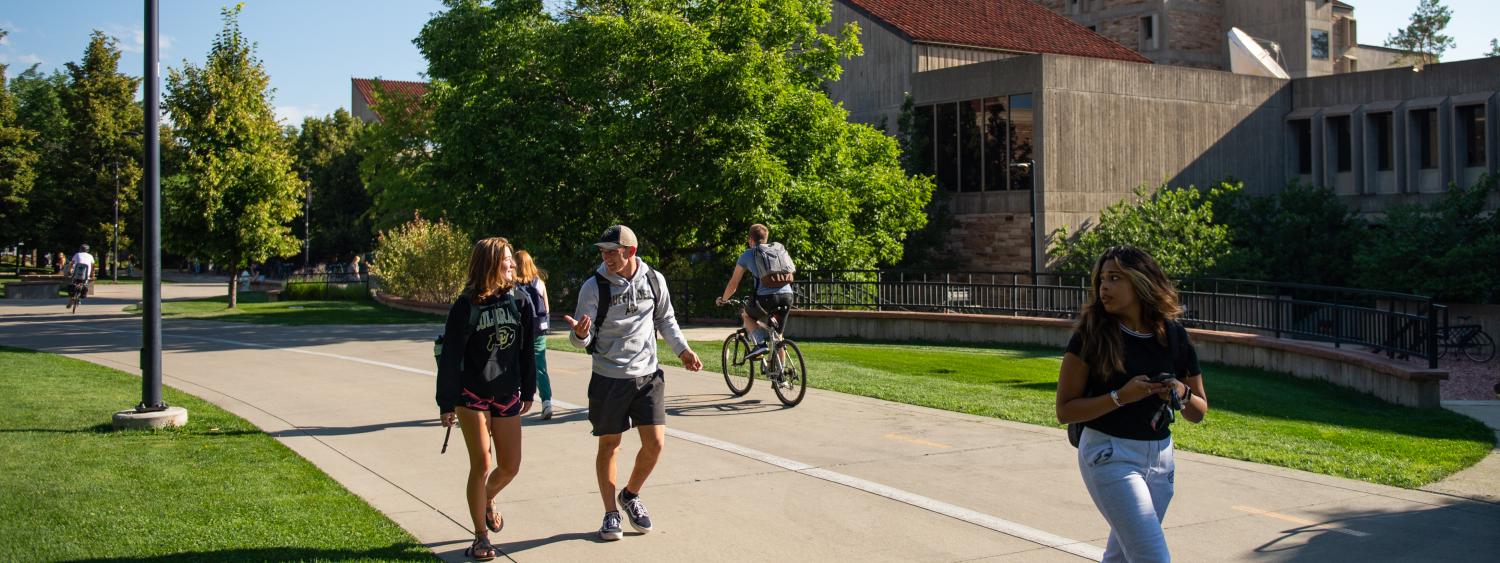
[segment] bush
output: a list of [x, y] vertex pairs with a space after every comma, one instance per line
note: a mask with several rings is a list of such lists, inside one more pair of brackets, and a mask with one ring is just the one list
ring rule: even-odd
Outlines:
[[1274, 195], [1258, 196], [1239, 190], [1212, 190], [1209, 195], [1213, 205], [1213, 221], [1230, 229], [1232, 251], [1208, 273], [1222, 277], [1340, 286], [1353, 286], [1355, 274], [1354, 256], [1367, 237], [1365, 222], [1346, 206], [1332, 190], [1293, 182]]
[[348, 284], [336, 283], [308, 282], [289, 282], [283, 289], [280, 296], [281, 300], [302, 300], [321, 301], [325, 300], [366, 301], [371, 300], [367, 286], [361, 283]]
[[1391, 207], [1370, 238], [1374, 242], [1361, 246], [1355, 258], [1358, 284], [1365, 287], [1430, 295], [1441, 301], [1476, 303], [1500, 302], [1500, 234], [1500, 213], [1486, 213], [1485, 208], [1488, 200], [1497, 189], [1497, 177], [1488, 176], [1469, 189], [1451, 186], [1444, 197], [1427, 205], [1400, 205]]
[[1097, 225], [1070, 236], [1065, 226], [1054, 231], [1052, 236], [1056, 243], [1051, 252], [1054, 267], [1059, 271], [1071, 273], [1088, 273], [1099, 256], [1111, 246], [1132, 245], [1150, 253], [1170, 277], [1188, 277], [1208, 271], [1231, 252], [1229, 227], [1214, 223], [1212, 200], [1219, 192], [1241, 190], [1241, 185], [1224, 183], [1205, 194], [1192, 187], [1180, 188], [1163, 187], [1153, 193], [1143, 186], [1135, 190], [1135, 201], [1123, 200], [1103, 210]]
[[408, 298], [439, 303], [452, 301], [461, 291], [465, 281], [468, 258], [474, 241], [445, 221], [430, 222], [418, 217], [406, 224], [380, 234], [372, 266], [372, 273], [378, 277], [380, 286], [384, 292]]

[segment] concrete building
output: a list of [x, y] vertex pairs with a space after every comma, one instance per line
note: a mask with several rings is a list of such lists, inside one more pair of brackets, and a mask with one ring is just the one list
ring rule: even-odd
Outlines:
[[[1017, 271], [1042, 266], [1049, 234], [1063, 226], [1074, 232], [1091, 224], [1106, 206], [1129, 197], [1138, 185], [1209, 185], [1231, 177], [1242, 180], [1251, 193], [1270, 194], [1294, 181], [1332, 188], [1353, 210], [1377, 216], [1392, 204], [1438, 198], [1450, 182], [1471, 185], [1483, 173], [1497, 174], [1500, 115], [1500, 57], [1430, 65], [1418, 74], [1409, 68], [1336, 73], [1334, 58], [1301, 69], [1319, 76], [1287, 80], [1240, 75], [1182, 65], [1152, 64], [1108, 51], [1057, 54], [1037, 48], [1035, 54], [964, 48], [958, 52], [983, 52], [987, 58], [937, 58], [933, 36], [919, 33], [923, 16], [954, 24], [946, 34], [965, 37], [1005, 35], [1015, 27], [994, 25], [994, 18], [955, 16], [953, 10], [984, 4], [1011, 8], [1010, 3], [954, 0], [885, 0], [874, 10], [870, 0], [835, 0], [835, 18], [864, 17], [865, 57], [845, 62], [846, 74], [829, 92], [851, 112], [851, 121], [896, 123], [903, 93], [913, 96], [917, 160], [935, 179], [958, 223], [948, 236], [949, 251], [972, 270]], [[1331, 16], [1338, 3], [1318, 2]], [[1232, 8], [1235, 0], [1204, 3]]]
[[380, 121], [380, 116], [371, 108], [375, 103], [374, 85], [377, 80], [385, 91], [399, 95], [419, 98], [426, 93], [427, 84], [423, 82], [402, 81], [378, 79], [351, 78], [351, 115], [367, 123]]
[[1292, 78], [1298, 78], [1392, 67], [1401, 51], [1360, 44], [1353, 5], [1341, 1], [1316, 0], [1034, 0], [1054, 12], [1064, 15], [1098, 33], [1138, 51], [1158, 64], [1228, 70], [1226, 34], [1231, 27], [1237, 27], [1268, 44], [1274, 43], [1280, 52], [1282, 65]]

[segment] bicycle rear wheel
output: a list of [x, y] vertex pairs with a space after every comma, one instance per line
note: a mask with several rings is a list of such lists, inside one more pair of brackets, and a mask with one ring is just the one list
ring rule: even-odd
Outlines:
[[1474, 334], [1468, 345], [1464, 347], [1463, 352], [1470, 360], [1479, 363], [1485, 363], [1494, 358], [1496, 351], [1494, 340], [1485, 332], [1480, 331]]
[[779, 376], [771, 380], [774, 392], [784, 405], [789, 407], [799, 404], [805, 396], [806, 388], [806, 377], [805, 366], [802, 355], [796, 343], [789, 340], [783, 340], [779, 347], [780, 351], [785, 353], [786, 358], [781, 367]]
[[749, 346], [740, 332], [736, 332], [725, 339], [721, 352], [721, 368], [726, 383], [733, 396], [739, 397], [747, 393], [753, 385], [755, 366], [758, 362], [749, 361], [744, 358], [749, 351]]

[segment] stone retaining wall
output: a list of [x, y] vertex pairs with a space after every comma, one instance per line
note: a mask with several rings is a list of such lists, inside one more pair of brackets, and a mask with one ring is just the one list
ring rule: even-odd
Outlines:
[[[1319, 379], [1370, 394], [1392, 403], [1423, 408], [1440, 408], [1439, 386], [1449, 372], [1386, 359], [1380, 355], [1316, 343], [1278, 339], [1266, 336], [1196, 329], [1189, 330], [1200, 361], [1263, 369], [1311, 379]], [[1023, 317], [957, 314], [891, 312], [796, 310], [788, 324], [788, 336], [794, 338], [859, 338], [873, 340], [1028, 344], [1058, 347], [1060, 356], [1072, 330], [1072, 320]]]

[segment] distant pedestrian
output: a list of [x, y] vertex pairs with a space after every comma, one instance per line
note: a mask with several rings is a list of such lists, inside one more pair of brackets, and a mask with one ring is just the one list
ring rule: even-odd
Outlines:
[[[536, 371], [531, 347], [534, 313], [529, 298], [514, 287], [514, 259], [511, 246], [505, 238], [493, 237], [478, 241], [471, 252], [465, 289], [452, 305], [446, 322], [438, 364], [436, 399], [444, 427], [459, 423], [470, 459], [466, 493], [475, 538], [465, 555], [486, 562], [497, 554], [487, 534], [504, 528], [504, 518], [493, 506], [494, 499], [519, 473], [522, 449], [521, 416], [531, 409], [536, 383]], [[491, 444], [496, 463], [491, 462]]]
[[545, 272], [537, 267], [528, 251], [523, 250], [516, 252], [517, 268], [517, 285], [529, 295], [535, 312], [534, 337], [533, 345], [537, 375], [537, 387], [542, 403], [540, 418], [545, 421], [553, 417], [552, 392], [546, 360], [547, 334], [550, 327], [549, 318], [550, 311], [549, 300], [545, 280]]
[[1182, 314], [1178, 293], [1154, 259], [1139, 249], [1118, 246], [1105, 252], [1094, 265], [1091, 278], [1091, 292], [1081, 312], [1063, 358], [1056, 394], [1056, 415], [1060, 423], [1083, 423], [1077, 457], [1082, 477], [1091, 498], [1111, 528], [1103, 560], [1107, 562], [1165, 562], [1171, 559], [1161, 524], [1175, 489], [1174, 451], [1170, 426], [1177, 408], [1189, 422], [1201, 422], [1209, 408], [1195, 350], [1184, 328], [1174, 320]]

